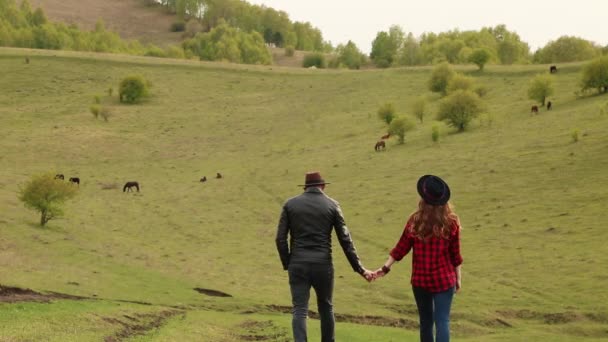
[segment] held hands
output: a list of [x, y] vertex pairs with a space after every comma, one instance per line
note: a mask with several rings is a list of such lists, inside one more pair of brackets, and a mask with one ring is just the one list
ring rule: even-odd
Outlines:
[[369, 282], [371, 282], [386, 275], [389, 272], [386, 272], [384, 268], [380, 268], [375, 271], [371, 271], [364, 268], [364, 272], [360, 274], [363, 277]]

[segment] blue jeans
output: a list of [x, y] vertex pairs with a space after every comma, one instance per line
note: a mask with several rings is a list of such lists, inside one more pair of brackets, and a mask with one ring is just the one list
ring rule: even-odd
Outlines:
[[288, 268], [290, 289], [291, 289], [293, 309], [292, 325], [294, 340], [296, 342], [307, 342], [306, 322], [308, 313], [308, 305], [311, 286], [316, 291], [317, 303], [320, 318], [322, 338], [321, 342], [335, 342], [335, 327], [332, 298], [333, 294], [334, 276], [332, 264], [312, 264], [302, 263], [300, 264], [290, 264]]
[[451, 288], [446, 291], [437, 293], [432, 293], [417, 287], [413, 287], [414, 295], [418, 309], [420, 324], [420, 342], [433, 342], [433, 325], [435, 325], [436, 331], [436, 342], [449, 342], [450, 338], [449, 322], [450, 310], [455, 288]]

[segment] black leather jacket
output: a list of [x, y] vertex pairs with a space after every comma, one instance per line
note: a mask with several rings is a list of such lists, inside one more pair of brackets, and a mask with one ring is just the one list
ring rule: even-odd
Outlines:
[[[302, 195], [291, 198], [284, 204], [277, 230], [276, 243], [283, 267], [286, 271], [290, 263], [332, 263], [331, 233], [334, 227], [341, 246], [354, 271], [360, 274], [364, 271], [344, 219], [339, 203], [326, 195], [319, 187], [308, 187]], [[287, 241], [288, 233], [290, 236], [289, 247]]]

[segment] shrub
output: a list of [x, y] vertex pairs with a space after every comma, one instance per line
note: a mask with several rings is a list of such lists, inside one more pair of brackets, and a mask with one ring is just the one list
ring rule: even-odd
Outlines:
[[103, 118], [105, 122], [108, 122], [110, 117], [113, 115], [108, 107], [102, 107], [99, 111], [99, 115]]
[[414, 128], [414, 124], [412, 120], [407, 117], [400, 117], [391, 121], [388, 132], [392, 135], [396, 135], [399, 139], [399, 143], [403, 145], [404, 141], [405, 133], [410, 130]]
[[324, 54], [319, 52], [314, 52], [316, 53], [307, 54], [304, 58], [303, 63], [303, 67], [308, 68], [313, 67], [313, 66], [317, 68], [325, 68], [326, 66], [326, 58]]
[[438, 142], [440, 134], [439, 131], [439, 127], [437, 125], [433, 125], [432, 128], [432, 133], [431, 135], [433, 142]]
[[95, 95], [94, 98], [94, 103], [96, 104], [100, 104], [101, 102], [101, 96], [97, 95]]
[[42, 227], [51, 219], [61, 216], [63, 212], [61, 208], [62, 203], [76, 195], [77, 188], [70, 183], [54, 179], [54, 175], [49, 173], [32, 177], [19, 191], [19, 198], [27, 207], [35, 210], [41, 213], [40, 224]]
[[579, 131], [578, 129], [574, 129], [571, 134], [572, 142], [574, 143], [578, 142], [579, 138]]
[[295, 48], [292, 46], [287, 46], [285, 49], [285, 56], [289, 57], [293, 57], [295, 53]]
[[412, 104], [411, 110], [415, 117], [419, 119], [422, 124], [426, 110], [427, 101], [425, 97], [421, 96], [414, 100]]
[[166, 52], [162, 49], [156, 46], [149, 46], [144, 55], [146, 56], [153, 57], [158, 57], [163, 58], [167, 57], [167, 56]]
[[171, 24], [170, 29], [171, 32], [184, 32], [186, 28], [186, 23], [182, 20], [177, 20]]
[[165, 56], [170, 58], [183, 59], [185, 58], [185, 54], [183, 48], [173, 45], [171, 46], [170, 46], [166, 49]]
[[390, 124], [395, 117], [396, 113], [396, 111], [395, 106], [391, 103], [386, 103], [380, 107], [377, 112], [377, 115], [379, 119], [383, 121], [388, 125], [390, 125]]
[[474, 88], [474, 92], [480, 97], [484, 97], [487, 93], [488, 91], [486, 87], [482, 85], [479, 85]]
[[112, 97], [113, 93], [113, 89], [114, 88], [110, 87], [108, 89], [108, 96], [111, 97]]
[[119, 88], [119, 97], [121, 102], [126, 103], [135, 103], [139, 101], [144, 97], [148, 95], [148, 86], [145, 80], [142, 76], [133, 75], [125, 78], [121, 81]]
[[585, 91], [589, 89], [597, 89], [599, 93], [604, 92], [608, 92], [608, 56], [603, 56], [592, 61], [584, 66], [582, 73], [582, 81], [581, 79], [582, 90]]
[[439, 107], [438, 120], [446, 121], [448, 125], [458, 128], [459, 131], [464, 131], [473, 119], [478, 116], [482, 109], [482, 104], [478, 95], [469, 91], [458, 90], [442, 100]]
[[553, 84], [553, 79], [551, 75], [547, 74], [539, 74], [532, 79], [529, 86], [528, 91], [528, 95], [529, 99], [537, 101], [544, 107], [546, 98], [552, 95], [554, 91]]
[[451, 93], [457, 90], [472, 90], [476, 81], [471, 77], [470, 77], [457, 73], [449, 80], [447, 87], [447, 94]]
[[96, 119], [98, 117], [100, 113], [101, 106], [99, 104], [95, 104], [90, 106], [90, 111]]
[[434, 68], [431, 75], [431, 79], [429, 81], [429, 88], [431, 91], [440, 93], [443, 95], [447, 95], [447, 87], [449, 82], [455, 74], [451, 67], [448, 63], [441, 63]]

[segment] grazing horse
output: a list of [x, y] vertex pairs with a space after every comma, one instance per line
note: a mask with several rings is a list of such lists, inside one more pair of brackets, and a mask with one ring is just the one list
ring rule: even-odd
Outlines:
[[123, 192], [130, 192], [132, 191], [132, 187], [134, 187], [138, 190], [136, 191], [139, 192], [139, 186], [138, 182], [134, 181], [130, 181], [126, 183], [123, 188]]
[[59, 179], [64, 180], [65, 178], [63, 174], [55, 174], [57, 175], [53, 178], [55, 179]]
[[224, 177], [218, 172], [216, 176], [216, 179], [220, 179]]
[[550, 101], [548, 101], [546, 106], [547, 110], [551, 110], [552, 108], [552, 102]]
[[81, 180], [77, 177], [70, 177], [69, 180], [70, 183], [73, 183], [79, 185], [80, 181]]
[[531, 108], [531, 113], [537, 113], [537, 115], [539, 110], [537, 105], [533, 105]]
[[553, 66], [550, 66], [550, 72], [551, 74], [556, 73], [557, 73], [557, 67], [555, 65], [551, 65]]
[[384, 140], [390, 138], [390, 135], [392, 134], [388, 133], [387, 134], [382, 136], [381, 139]]
[[381, 149], [385, 149], [386, 147], [386, 145], [384, 141], [382, 140], [380, 141], [378, 141], [375, 145], [375, 151], [380, 151]]
[[206, 182], [207, 180], [205, 175], [204, 177], [200, 179], [200, 182]]

